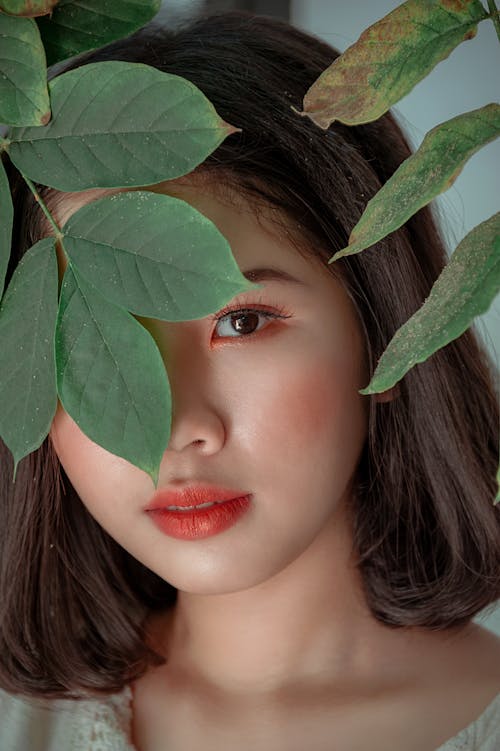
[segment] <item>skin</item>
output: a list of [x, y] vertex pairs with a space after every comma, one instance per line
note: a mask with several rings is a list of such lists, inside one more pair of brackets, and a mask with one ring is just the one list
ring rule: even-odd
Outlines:
[[[159, 488], [204, 481], [252, 492], [252, 509], [231, 528], [210, 538], [186, 541], [170, 538], [158, 530], [143, 511], [155, 490], [147, 474], [89, 440], [59, 404], [50, 435], [62, 465], [89, 512], [129, 552], [179, 590], [175, 609], [148, 620], [150, 643], [168, 658], [168, 664], [152, 670], [134, 684], [134, 740], [140, 751], [187, 748], [223, 749], [236, 748], [304, 749], [306, 741], [316, 741], [315, 749], [329, 748], [333, 732], [341, 748], [375, 750], [379, 733], [381, 748], [429, 749], [441, 743], [475, 718], [493, 698], [500, 687], [500, 674], [491, 666], [492, 653], [500, 655], [500, 641], [478, 626], [442, 633], [413, 628], [391, 629], [376, 621], [367, 606], [356, 562], [348, 513], [357, 463], [366, 438], [368, 398], [357, 393], [368, 382], [361, 329], [354, 306], [342, 285], [326, 268], [302, 257], [286, 235], [254, 215], [244, 200], [229, 204], [212, 190], [177, 180], [155, 188], [184, 199], [210, 218], [228, 239], [240, 269], [274, 265], [305, 281], [301, 288], [275, 281], [263, 282], [264, 289], [237, 296], [241, 306], [285, 307], [290, 317], [285, 320], [260, 320], [261, 331], [245, 339], [227, 323], [215, 327], [209, 318], [177, 323], [140, 319], [155, 338], [165, 362], [172, 390], [173, 410], [171, 437], [161, 465]], [[69, 198], [56, 209], [60, 223], [96, 193]], [[398, 395], [390, 392], [377, 398], [383, 402]], [[408, 745], [408, 728], [414, 728], [412, 746]]]

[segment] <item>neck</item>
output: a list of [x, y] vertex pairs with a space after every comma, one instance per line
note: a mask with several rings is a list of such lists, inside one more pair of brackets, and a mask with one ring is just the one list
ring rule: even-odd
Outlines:
[[334, 518], [310, 547], [287, 567], [271, 578], [245, 590], [222, 594], [197, 594], [179, 591], [176, 606], [165, 615], [152, 621], [153, 644], [167, 657], [170, 672], [178, 670], [196, 680], [198, 685], [206, 685], [234, 695], [254, 696], [275, 694], [295, 686], [310, 687], [338, 683], [344, 692], [355, 676], [361, 682], [380, 671], [391, 680], [384, 640], [389, 636], [389, 646], [395, 648], [395, 632], [375, 620], [364, 599], [360, 574], [356, 568], [347, 527]]

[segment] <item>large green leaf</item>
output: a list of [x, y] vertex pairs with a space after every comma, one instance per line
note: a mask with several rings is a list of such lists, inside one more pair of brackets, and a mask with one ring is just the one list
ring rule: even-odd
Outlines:
[[0, 123], [18, 126], [23, 125], [45, 125], [51, 117], [47, 80], [45, 53], [37, 26], [33, 19], [16, 17], [0, 13]]
[[50, 65], [84, 51], [99, 47], [111, 41], [125, 37], [143, 26], [155, 16], [161, 5], [161, 0], [60, 0], [50, 19], [40, 18], [38, 23], [46, 51], [48, 63]]
[[19, 460], [39, 447], [48, 433], [57, 407], [54, 338], [54, 332], [57, 312], [58, 272], [54, 238], [45, 238], [34, 245], [23, 257], [15, 270], [0, 307], [0, 431], [0, 435], [14, 456], [14, 480]]
[[149, 185], [183, 175], [194, 169], [231, 133], [237, 130], [220, 118], [211, 103], [195, 85], [181, 77], [165, 73], [144, 64], [113, 61], [89, 64], [63, 74], [49, 83], [53, 116], [51, 122], [44, 128], [11, 129], [9, 155], [18, 168], [35, 181], [65, 191], [78, 191], [93, 187], [128, 187]]
[[9, 185], [7, 177], [2, 161], [0, 159], [0, 300], [1, 300], [4, 288], [5, 277], [9, 260], [11, 249], [11, 240], [13, 220], [13, 207]]
[[369, 385], [359, 393], [365, 394], [380, 393], [392, 387], [417, 363], [423, 362], [435, 352], [463, 333], [477, 316], [486, 312], [500, 289], [500, 212], [476, 227], [461, 241], [433, 286], [430, 295], [422, 306], [396, 333], [381, 357]]
[[190, 320], [208, 315], [237, 294], [255, 287], [243, 277], [232, 254], [228, 242], [211, 221], [185, 201], [166, 195], [143, 191], [120, 193], [97, 200], [83, 207], [73, 214], [64, 226], [64, 247], [72, 263], [105, 297], [135, 314], [169, 321]]
[[404, 96], [461, 42], [475, 36], [477, 23], [488, 16], [480, 0], [408, 0], [363, 32], [357, 42], [350, 47], [325, 70], [308, 90], [304, 98], [302, 114], [307, 115], [319, 126], [326, 129], [335, 119], [351, 125], [369, 122], [378, 118]]
[[462, 114], [433, 128], [425, 137], [420, 147], [412, 156], [405, 160], [391, 177], [368, 203], [362, 216], [351, 232], [348, 246], [335, 254], [330, 263], [341, 257], [357, 253], [370, 246], [401, 226], [417, 211], [451, 186], [468, 159], [484, 145], [500, 136], [500, 104], [493, 103], [473, 111]]
[[57, 4], [58, 0], [0, 0], [0, 11], [11, 15], [32, 17], [44, 15], [50, 13], [53, 8]]
[[89, 438], [112, 453], [124, 458], [148, 473], [157, 485], [159, 466], [170, 436], [171, 408], [170, 388], [164, 363], [154, 340], [147, 330], [126, 311], [107, 300], [69, 264], [62, 283], [56, 332], [57, 388], [63, 407]]

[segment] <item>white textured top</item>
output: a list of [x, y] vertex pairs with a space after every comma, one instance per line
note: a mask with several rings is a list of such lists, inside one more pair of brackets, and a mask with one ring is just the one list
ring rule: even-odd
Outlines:
[[[0, 690], [0, 751], [136, 751], [130, 739], [132, 711], [132, 691], [127, 686], [123, 691], [98, 700], [33, 700], [12, 696]], [[500, 692], [478, 718], [434, 751], [500, 751]]]

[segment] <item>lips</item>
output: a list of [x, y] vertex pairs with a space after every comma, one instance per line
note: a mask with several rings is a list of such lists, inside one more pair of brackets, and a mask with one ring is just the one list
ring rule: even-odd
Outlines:
[[232, 489], [211, 485], [196, 485], [184, 487], [178, 490], [164, 489], [156, 492], [147, 506], [144, 511], [166, 510], [170, 507], [185, 508], [195, 508], [210, 503], [220, 503], [243, 497], [250, 495], [247, 490]]
[[250, 494], [246, 491], [204, 485], [185, 487], [179, 491], [161, 490], [155, 494], [145, 510], [155, 525], [164, 533], [171, 537], [187, 540], [195, 540], [218, 534], [235, 525], [250, 509]]

